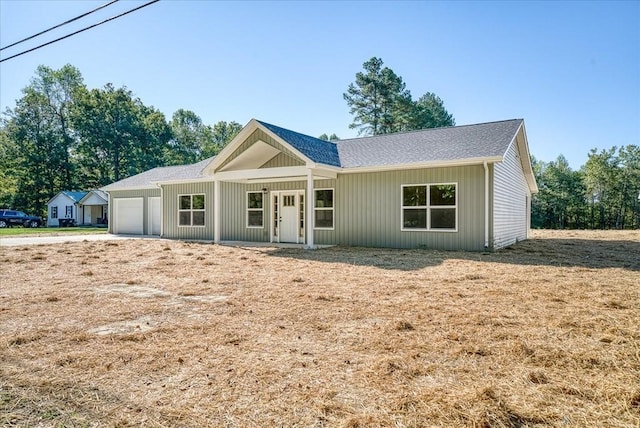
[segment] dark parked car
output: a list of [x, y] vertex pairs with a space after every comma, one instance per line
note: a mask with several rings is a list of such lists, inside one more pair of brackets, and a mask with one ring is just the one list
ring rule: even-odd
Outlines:
[[40, 227], [42, 224], [42, 220], [40, 217], [27, 215], [23, 212], [14, 210], [0, 210], [0, 228], [12, 227], [12, 226], [35, 227]]

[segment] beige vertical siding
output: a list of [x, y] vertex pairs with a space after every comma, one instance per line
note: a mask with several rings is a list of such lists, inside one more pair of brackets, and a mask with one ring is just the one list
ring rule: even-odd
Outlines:
[[[409, 248], [423, 247], [443, 249], [480, 250], [484, 249], [484, 170], [482, 166], [466, 166], [468, 167], [440, 168], [340, 175], [337, 181], [336, 193], [335, 232], [316, 231], [315, 238], [317, 243], [379, 247]], [[401, 186], [407, 184], [432, 184], [457, 182], [458, 212], [458, 232], [430, 231], [401, 231]]]
[[124, 190], [120, 191], [110, 191], [111, 202], [108, 209], [109, 223], [108, 227], [110, 233], [113, 233], [113, 208], [115, 205], [112, 201], [117, 198], [143, 198], [143, 234], [147, 235], [151, 234], [150, 225], [148, 222], [149, 204], [149, 197], [159, 197], [161, 193], [160, 188], [152, 188], [150, 189]]
[[493, 229], [493, 245], [495, 249], [503, 248], [516, 242], [527, 238], [528, 232], [528, 206], [531, 194], [524, 176], [521, 160], [515, 142], [508, 151], [503, 162], [496, 163], [494, 168]]
[[233, 160], [236, 158], [252, 145], [258, 141], [262, 141], [278, 149], [282, 152], [293, 158], [297, 157], [288, 149], [279, 143], [274, 139], [261, 130], [257, 129], [231, 154], [228, 157], [224, 162], [218, 169], [218, 170], [222, 169]]
[[306, 164], [297, 158], [287, 154], [283, 153], [279, 153], [279, 154], [261, 166], [260, 168], [272, 168], [279, 167], [298, 166], [302, 166]]
[[[220, 214], [221, 230], [221, 240], [239, 241], [270, 242], [271, 210], [271, 192], [275, 191], [292, 190], [306, 190], [306, 184], [303, 180], [293, 182], [271, 183], [254, 183], [250, 184], [232, 183], [223, 182], [220, 186], [220, 192], [221, 210]], [[268, 189], [263, 202], [264, 216], [263, 228], [246, 228], [247, 219], [246, 204], [247, 199], [246, 192], [251, 191], [259, 191], [264, 188]]]
[[[484, 169], [482, 165], [475, 166], [351, 174], [342, 174], [335, 180], [319, 180], [314, 183], [314, 188], [334, 188], [334, 230], [314, 230], [315, 244], [330, 244], [377, 247], [412, 248], [420, 247], [479, 251], [484, 249]], [[435, 184], [453, 182], [458, 183], [458, 232], [418, 231], [401, 231], [401, 185], [406, 184]], [[221, 240], [259, 241], [266, 242], [270, 241], [270, 198], [265, 201], [265, 226], [261, 229], [246, 229], [246, 192], [266, 188], [270, 191], [283, 190], [306, 189], [306, 182], [251, 184], [221, 183]]]
[[[199, 182], [197, 183], [162, 185], [162, 236], [168, 238], [179, 239], [210, 240], [214, 240], [214, 214], [213, 210], [214, 196], [214, 182]], [[190, 227], [178, 226], [178, 219], [179, 195], [190, 195], [193, 194], [205, 194], [205, 226]]]

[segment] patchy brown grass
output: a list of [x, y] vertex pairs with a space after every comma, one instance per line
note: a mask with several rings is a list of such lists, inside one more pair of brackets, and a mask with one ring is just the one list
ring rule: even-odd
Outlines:
[[385, 427], [471, 426], [478, 427], [579, 426], [640, 427], [640, 232], [630, 232], [534, 232], [534, 239], [493, 254], [349, 248], [334, 248], [312, 251], [266, 248], [233, 248], [206, 244], [145, 240], [86, 242], [16, 248], [0, 247], [0, 426], [68, 426]]

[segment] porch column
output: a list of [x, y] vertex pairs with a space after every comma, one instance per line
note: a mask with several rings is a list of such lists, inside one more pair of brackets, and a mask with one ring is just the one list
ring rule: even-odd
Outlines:
[[214, 243], [219, 244], [220, 242], [220, 229], [221, 231], [220, 224], [220, 181], [215, 179], [214, 184], [214, 239]]
[[307, 174], [307, 194], [306, 199], [307, 203], [306, 216], [306, 220], [305, 222], [307, 226], [306, 241], [306, 249], [314, 249], [314, 188], [313, 173], [311, 169], [308, 169]]

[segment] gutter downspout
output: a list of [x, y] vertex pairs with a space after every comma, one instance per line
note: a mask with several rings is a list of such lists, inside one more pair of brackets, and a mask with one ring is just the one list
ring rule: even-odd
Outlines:
[[160, 228], [160, 238], [164, 238], [164, 229], [163, 225], [164, 221], [163, 215], [164, 197], [163, 187], [159, 185], [160, 189], [160, 197], [161, 201], [160, 214], [160, 221], [161, 219]]
[[485, 198], [484, 205], [484, 236], [485, 242], [484, 244], [485, 250], [489, 249], [489, 171], [487, 161], [484, 161], [483, 165], [485, 174], [484, 194]]
[[220, 194], [220, 182], [217, 178], [214, 182], [214, 216], [214, 243], [219, 245], [220, 241], [220, 234], [221, 230], [220, 223], [220, 199], [221, 201]]
[[314, 186], [313, 171], [309, 167], [307, 175], [307, 185], [306, 202], [307, 206], [305, 211], [306, 218], [306, 222], [305, 220], [307, 230], [306, 239], [306, 249], [314, 249]]

